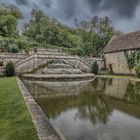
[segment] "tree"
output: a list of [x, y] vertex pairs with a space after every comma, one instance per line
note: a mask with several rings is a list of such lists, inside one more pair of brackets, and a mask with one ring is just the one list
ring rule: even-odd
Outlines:
[[48, 44], [58, 46], [62, 46], [68, 48], [77, 47], [79, 42], [80, 38], [73, 30], [67, 27], [60, 24], [56, 19], [52, 19], [45, 15], [42, 11], [38, 10], [33, 10], [32, 12], [32, 16], [30, 21], [25, 27], [24, 35], [39, 43], [44, 44]]
[[[77, 34], [82, 37], [83, 43], [82, 41], [83, 47], [83, 51], [85, 51], [85, 55], [91, 56], [89, 55], [98, 56], [99, 54], [107, 44], [113, 35], [117, 33], [116, 32], [113, 27], [112, 28], [111, 22], [108, 17], [100, 18], [97, 16], [96, 16], [91, 19], [92, 20], [87, 21], [83, 21], [78, 23], [77, 19], [76, 22], [76, 26], [78, 27]], [[87, 51], [88, 49], [88, 53]]]
[[111, 22], [108, 17], [100, 18], [97, 16], [93, 17], [91, 20], [85, 21], [81, 21], [75, 20], [76, 28], [71, 28], [63, 25], [59, 23], [56, 19], [50, 18], [41, 11], [39, 10], [33, 10], [31, 15], [32, 15], [30, 22], [26, 24], [25, 29], [23, 34], [31, 40], [41, 45], [38, 46], [46, 46], [43, 44], [47, 44], [59, 47], [63, 47], [72, 52], [75, 54], [87, 56], [99, 56], [100, 53], [107, 44], [111, 38], [116, 32], [113, 27], [112, 28]]
[[17, 35], [17, 21], [22, 18], [22, 15], [19, 9], [16, 7], [12, 5], [0, 5], [0, 35], [4, 37], [16, 37]]

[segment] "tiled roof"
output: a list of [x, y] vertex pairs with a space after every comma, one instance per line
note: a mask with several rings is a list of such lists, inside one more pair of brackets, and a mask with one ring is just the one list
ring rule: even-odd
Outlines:
[[113, 37], [112, 39], [105, 48], [104, 51], [104, 53], [119, 52], [117, 51], [129, 50], [136, 49], [140, 48], [140, 31], [135, 31], [137, 32], [128, 33], [128, 34], [117, 37]]

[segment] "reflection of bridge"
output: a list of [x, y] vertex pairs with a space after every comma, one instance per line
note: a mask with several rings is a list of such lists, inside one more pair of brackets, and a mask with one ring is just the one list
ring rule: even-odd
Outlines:
[[[97, 114], [105, 117], [104, 120], [106, 120], [114, 108], [115, 109], [116, 109], [124, 112], [135, 117], [140, 118], [140, 110], [139, 106], [140, 104], [136, 104], [136, 100], [132, 101], [131, 97], [132, 98], [134, 99], [131, 93], [135, 93], [137, 97], [138, 101], [140, 97], [136, 93], [139, 92], [139, 84], [132, 82], [127, 82], [123, 80], [119, 79], [112, 79], [110, 82], [110, 79], [97, 79], [93, 82], [57, 82], [33, 82], [25, 81], [26, 85], [28, 86], [30, 91], [39, 104], [43, 109], [50, 117], [54, 117], [59, 114], [71, 108], [77, 108], [83, 112], [87, 113], [89, 112], [94, 114], [86, 114], [85, 115], [90, 117], [90, 115], [92, 115], [93, 120], [94, 119], [93, 115]], [[124, 85], [120, 86], [121, 82], [125, 83], [125, 87], [124, 89]], [[116, 93], [115, 91], [113, 96], [112, 91], [116, 90]], [[91, 109], [94, 108], [94, 110], [89, 110], [89, 111], [86, 109]], [[100, 116], [95, 116], [98, 118], [102, 119], [101, 118]], [[131, 100], [131, 104], [127, 103]], [[93, 111], [98, 111], [98, 113]], [[131, 88], [131, 90], [128, 89]], [[101, 108], [104, 107], [106, 108]]]
[[[95, 117], [97, 118], [95, 119], [101, 119], [100, 114], [102, 116], [104, 116], [103, 120], [107, 120], [110, 114], [113, 110], [114, 109], [119, 110], [123, 112], [132, 116], [140, 119], [140, 109], [139, 105], [134, 104], [130, 104], [126, 102], [110, 97], [106, 96], [101, 96], [98, 94], [94, 94], [91, 96], [87, 95], [86, 92], [79, 95], [75, 95], [63, 96], [55, 95], [48, 98], [48, 94], [45, 98], [45, 96], [42, 98], [36, 98], [36, 99], [39, 104], [43, 109], [46, 113], [48, 115], [53, 118], [65, 111], [69, 109], [76, 108], [81, 109], [82, 107], [83, 111], [81, 112], [91, 112], [88, 117], [90, 118], [90, 115], [95, 115], [95, 112], [93, 111], [101, 112], [96, 114], [100, 115]], [[89, 110], [87, 109], [92, 109], [93, 107], [95, 110]], [[89, 96], [89, 98], [86, 97]], [[104, 107], [104, 108], [101, 107], [105, 106]]]
[[26, 80], [24, 81], [26, 85], [35, 98], [44, 98], [49, 97], [49, 98], [58, 96], [61, 97], [59, 96], [64, 96], [79, 95], [81, 91], [85, 90], [83, 89], [93, 90], [91, 89], [92, 87], [91, 82], [86, 81], [78, 82], [79, 81], [75, 82], [44, 82], [28, 81]]

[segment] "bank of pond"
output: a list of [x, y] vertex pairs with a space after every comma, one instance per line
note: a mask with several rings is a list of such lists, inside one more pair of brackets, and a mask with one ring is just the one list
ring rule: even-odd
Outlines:
[[24, 80], [26, 86], [38, 104], [43, 110], [53, 126], [58, 128], [63, 134], [66, 140], [94, 140], [92, 139], [99, 140], [103, 139], [106, 140], [123, 140], [121, 139], [133, 140], [131, 139], [139, 140], [140, 118], [140, 83], [139, 81], [124, 79], [120, 78], [97, 78], [93, 80], [89, 81], [78, 82], [47, 82]]
[[[112, 76], [98, 76], [92, 80], [82, 81], [37, 81], [26, 79], [22, 81], [36, 102], [43, 111], [46, 116], [49, 120], [51, 124], [59, 134], [61, 133], [66, 140], [108, 140], [123, 140], [121, 139], [133, 140], [131, 139], [139, 140], [140, 134], [139, 135], [140, 123], [140, 80], [136, 78], [129, 77], [117, 77], [112, 78]], [[29, 111], [26, 106], [19, 88], [15, 77], [8, 78], [0, 78], [0, 109], [1, 107], [0, 116], [0, 139], [7, 140], [39, 140], [38, 133], [32, 120]]]

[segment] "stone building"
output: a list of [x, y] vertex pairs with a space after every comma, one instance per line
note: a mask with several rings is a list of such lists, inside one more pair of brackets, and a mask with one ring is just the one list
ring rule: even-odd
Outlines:
[[139, 63], [140, 65], [140, 31], [136, 31], [136, 32], [129, 33], [125, 35], [118, 36], [113, 36], [113, 37], [107, 45], [104, 50], [105, 65], [112, 73], [117, 74], [132, 75], [136, 75], [135, 68]]

